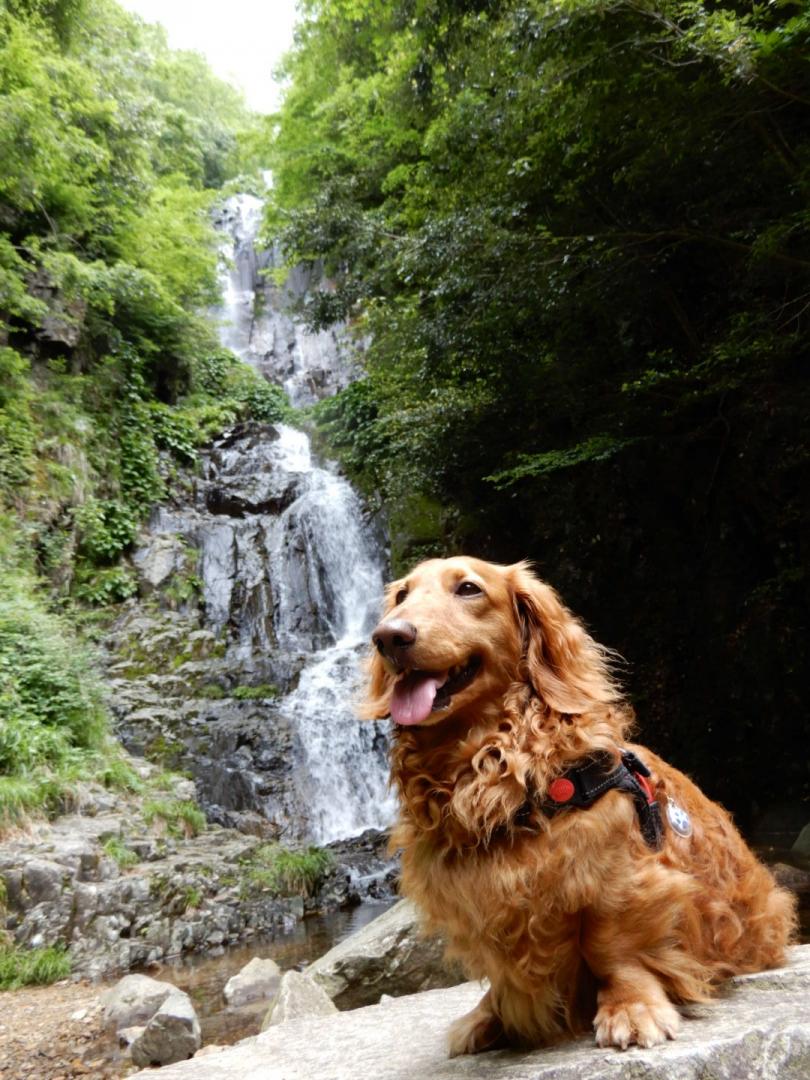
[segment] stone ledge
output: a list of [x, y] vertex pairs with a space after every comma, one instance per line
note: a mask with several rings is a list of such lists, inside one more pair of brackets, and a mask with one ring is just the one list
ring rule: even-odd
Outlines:
[[[289, 1022], [218, 1053], [161, 1069], [160, 1080], [357, 1080], [368, 1077], [383, 1080], [455, 1080], [480, 1077], [490, 1080], [657, 1080], [804, 1080], [810, 1075], [810, 945], [793, 948], [788, 968], [732, 980], [713, 1004], [684, 1011], [688, 1017], [679, 1040], [653, 1049], [599, 1050], [588, 1037], [556, 1049], [531, 1052], [498, 1051], [471, 1057], [446, 1059], [445, 1038], [448, 1024], [475, 1004], [482, 992], [477, 983], [424, 992], [337, 1015]], [[154, 1072], [136, 1074], [146, 1080]]]

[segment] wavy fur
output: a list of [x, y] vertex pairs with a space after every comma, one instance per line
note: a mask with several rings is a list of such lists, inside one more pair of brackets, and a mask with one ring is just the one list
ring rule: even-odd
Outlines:
[[[478, 1007], [452, 1027], [450, 1053], [473, 1052], [504, 1044], [537, 1046], [553, 1042], [594, 1025], [599, 1045], [651, 1045], [676, 1035], [681, 1020], [672, 1003], [708, 1000], [719, 980], [731, 975], [780, 965], [795, 926], [794, 902], [748, 849], [723, 809], [706, 798], [690, 780], [644, 747], [632, 747], [648, 765], [661, 806], [672, 796], [690, 815], [695, 830], [688, 840], [667, 829], [662, 851], [651, 852], [640, 835], [631, 799], [611, 791], [590, 808], [547, 817], [536, 807], [551, 781], [571, 764], [601, 750], [618, 757], [633, 720], [612, 675], [611, 653], [596, 643], [548, 585], [537, 579], [526, 562], [505, 567], [461, 557], [426, 562], [388, 589], [385, 617], [408, 620], [418, 631], [408, 655], [408, 668], [442, 672], [477, 656], [482, 666], [471, 684], [419, 726], [395, 728], [391, 771], [402, 810], [391, 845], [402, 850], [402, 889], [422, 908], [428, 928], [446, 936], [449, 955], [461, 961], [470, 977], [488, 979], [490, 987]], [[369, 659], [365, 716], [388, 716], [395, 677], [392, 664], [375, 652]], [[462, 598], [456, 590], [463, 580], [479, 585], [483, 594]]]

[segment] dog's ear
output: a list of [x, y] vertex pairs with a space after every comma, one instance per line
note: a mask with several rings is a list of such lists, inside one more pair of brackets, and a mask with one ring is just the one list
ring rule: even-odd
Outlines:
[[621, 695], [610, 674], [610, 653], [591, 638], [581, 623], [563, 604], [553, 588], [538, 579], [532, 572], [528, 563], [523, 562], [509, 568], [516, 616], [523, 639], [523, 654], [526, 679], [549, 707], [560, 713], [571, 714], [585, 713], [595, 706], [616, 702]]

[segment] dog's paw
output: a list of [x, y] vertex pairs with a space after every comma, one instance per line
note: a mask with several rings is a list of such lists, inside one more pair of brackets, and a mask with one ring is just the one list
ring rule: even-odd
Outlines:
[[451, 1025], [448, 1035], [448, 1049], [450, 1058], [465, 1054], [475, 1054], [495, 1047], [503, 1038], [503, 1028], [499, 1019], [487, 1008], [479, 1005], [469, 1013], [460, 1018]]
[[680, 1027], [680, 1017], [674, 1006], [668, 1002], [649, 1004], [642, 1002], [623, 1002], [613, 1004], [606, 1001], [599, 1009], [594, 1021], [597, 1044], [601, 1047], [615, 1046], [625, 1050], [631, 1043], [643, 1047], [651, 1047], [677, 1037]]

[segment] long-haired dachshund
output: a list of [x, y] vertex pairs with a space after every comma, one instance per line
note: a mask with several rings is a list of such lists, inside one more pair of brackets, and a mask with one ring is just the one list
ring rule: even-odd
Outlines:
[[541, 1046], [594, 1026], [599, 1046], [655, 1045], [677, 1035], [681, 1019], [673, 1003], [706, 1001], [721, 978], [780, 965], [795, 926], [794, 902], [746, 846], [724, 810], [704, 796], [689, 779], [645, 748], [625, 741], [632, 718], [611, 675], [610, 653], [594, 641], [549, 586], [536, 578], [526, 563], [504, 566], [464, 557], [427, 561], [388, 588], [385, 614], [374, 632], [365, 715], [395, 721], [392, 768], [402, 807], [391, 845], [403, 850], [402, 885], [472, 978], [487, 978], [490, 987], [477, 1007], [450, 1028], [451, 1056], [507, 1045]]

